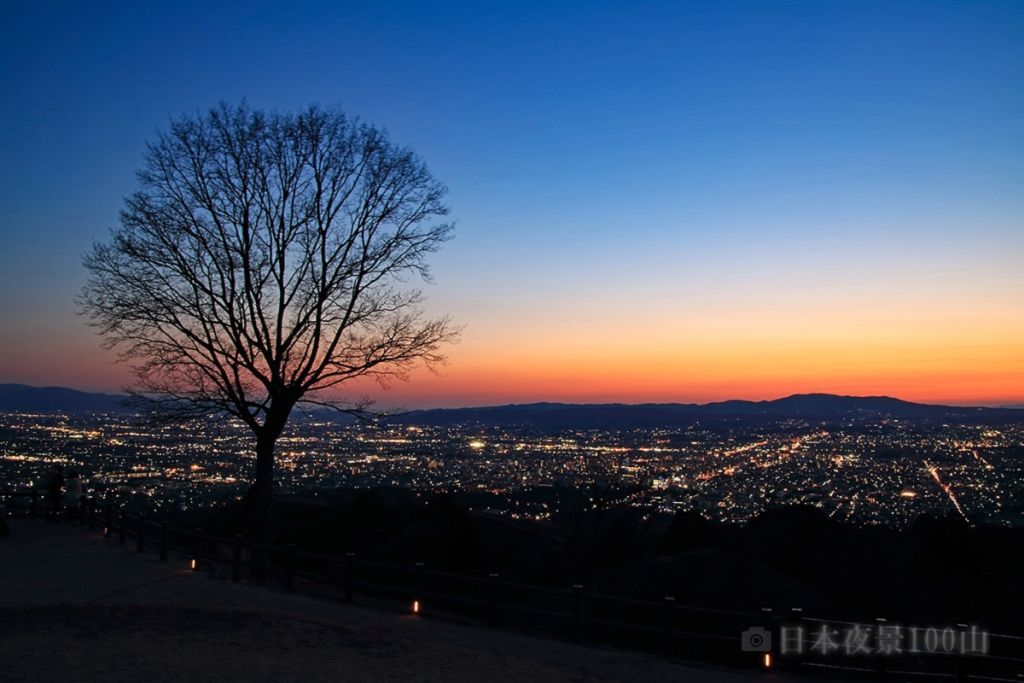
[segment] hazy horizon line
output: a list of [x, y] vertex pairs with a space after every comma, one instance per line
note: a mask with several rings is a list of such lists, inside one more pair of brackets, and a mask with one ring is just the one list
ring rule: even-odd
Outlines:
[[[655, 405], [692, 405], [703, 406], [738, 401], [754, 403], [767, 403], [797, 396], [830, 396], [861, 399], [880, 398], [897, 400], [912, 404], [958, 408], [1007, 408], [1024, 409], [1024, 397], [1018, 400], [1002, 403], [979, 403], [948, 401], [925, 402], [905, 399], [893, 394], [854, 394], [823, 391], [804, 391], [781, 394], [770, 398], [748, 398], [738, 397], [710, 400], [646, 400], [636, 401], [614, 400], [555, 400], [545, 399], [454, 404], [444, 405], [432, 404], [406, 405], [398, 403], [380, 408], [390, 412], [408, 412], [420, 410], [451, 410], [533, 405], [542, 404], [590, 406], [613, 405], [632, 406]], [[124, 391], [80, 389], [72, 386], [58, 385], [34, 385], [21, 382], [0, 382], [0, 386], [19, 386], [43, 390], [50, 389], [75, 391], [80, 393], [113, 396], [128, 396]]]

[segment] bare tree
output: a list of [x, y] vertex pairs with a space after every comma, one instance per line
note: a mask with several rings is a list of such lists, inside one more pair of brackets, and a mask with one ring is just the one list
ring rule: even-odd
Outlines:
[[138, 381], [130, 390], [139, 402], [173, 417], [216, 416], [240, 419], [255, 435], [256, 467], [246, 506], [258, 529], [268, 530], [273, 490], [275, 444], [297, 404], [310, 403], [358, 413], [368, 406], [336, 399], [339, 386], [358, 377], [373, 377], [384, 384], [422, 362], [430, 366], [444, 361], [439, 348], [458, 334], [448, 318], [428, 319], [421, 310], [422, 293], [405, 285], [410, 278], [430, 279], [425, 259], [452, 234], [443, 200], [446, 190], [411, 151], [392, 144], [383, 132], [335, 111], [313, 107], [295, 114], [277, 114], [223, 104], [207, 113], [178, 119], [148, 147], [135, 193], [126, 199], [120, 221], [107, 242], [95, 244], [83, 260], [89, 274], [79, 304], [111, 348], [118, 348], [122, 359], [132, 363]]

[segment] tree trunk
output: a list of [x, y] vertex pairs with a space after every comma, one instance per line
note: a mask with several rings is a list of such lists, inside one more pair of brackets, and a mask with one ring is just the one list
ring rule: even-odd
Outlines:
[[[243, 501], [243, 509], [245, 537], [253, 542], [263, 544], [273, 544], [275, 535], [273, 508], [274, 452], [277, 436], [263, 432], [257, 433], [256, 458], [256, 473], [254, 482]], [[250, 580], [265, 581], [270, 578], [270, 554], [260, 549], [255, 549], [251, 552], [249, 574]]]
[[[245, 534], [248, 539], [259, 544], [271, 545], [276, 541], [273, 509], [275, 449], [276, 442], [283, 431], [298, 395], [278, 394], [270, 404], [263, 424], [255, 430], [256, 440], [256, 470], [253, 484], [246, 496], [243, 504]], [[266, 580], [270, 574], [270, 552], [254, 549], [252, 553], [252, 566], [250, 576], [258, 580]]]
[[273, 511], [274, 453], [277, 436], [264, 430], [257, 434], [256, 455], [256, 470], [254, 483], [246, 495], [244, 505], [246, 536], [259, 543], [273, 543]]

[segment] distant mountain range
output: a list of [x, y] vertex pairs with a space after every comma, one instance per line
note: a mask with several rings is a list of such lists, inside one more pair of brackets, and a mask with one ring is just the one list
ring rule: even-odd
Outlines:
[[129, 412], [129, 407], [125, 404], [126, 396], [86, 392], [60, 387], [36, 387], [20, 384], [0, 384], [0, 411], [13, 412], [55, 412], [76, 413], [99, 412]]
[[[542, 428], [611, 428], [684, 426], [698, 422], [772, 422], [788, 418], [838, 419], [856, 417], [887, 417], [899, 419], [964, 420], [978, 422], [1024, 422], [1024, 408], [957, 407], [914, 403], [890, 397], [855, 397], [820, 393], [794, 395], [774, 400], [758, 401], [734, 400], [703, 404], [665, 403], [631, 404], [587, 404], [539, 403], [447, 409], [415, 410], [388, 417], [388, 421], [399, 424], [448, 426], [465, 425], [519, 426]], [[34, 387], [18, 384], [0, 384], [0, 412], [127, 412], [131, 410], [125, 403], [125, 396], [85, 392], [59, 387]], [[334, 415], [317, 411], [318, 416]]]
[[392, 419], [401, 423], [446, 426], [460, 424], [474, 424], [504, 426], [529, 426], [541, 428], [610, 428], [683, 426], [699, 422], [772, 422], [788, 418], [838, 419], [856, 417], [887, 417], [899, 419], [964, 420], [979, 422], [1024, 422], [1024, 410], [1007, 408], [959, 407], [913, 403], [890, 397], [856, 397], [820, 394], [799, 394], [773, 400], [757, 401], [734, 400], [703, 404], [659, 403], [643, 404], [582, 404], [540, 403], [470, 408], [421, 410], [407, 412]]

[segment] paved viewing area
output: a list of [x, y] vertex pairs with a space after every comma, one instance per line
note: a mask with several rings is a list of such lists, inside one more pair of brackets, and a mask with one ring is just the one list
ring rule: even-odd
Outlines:
[[607, 648], [585, 646], [441, 620], [401, 615], [360, 605], [349, 605], [255, 585], [237, 584], [189, 571], [182, 557], [161, 563], [155, 553], [138, 554], [132, 545], [119, 546], [96, 531], [33, 520], [12, 520], [13, 536], [0, 539], [0, 657], [4, 682], [67, 680], [133, 681], [468, 681], [685, 681], [717, 683], [778, 680], [773, 674], [670, 662], [657, 657]]

